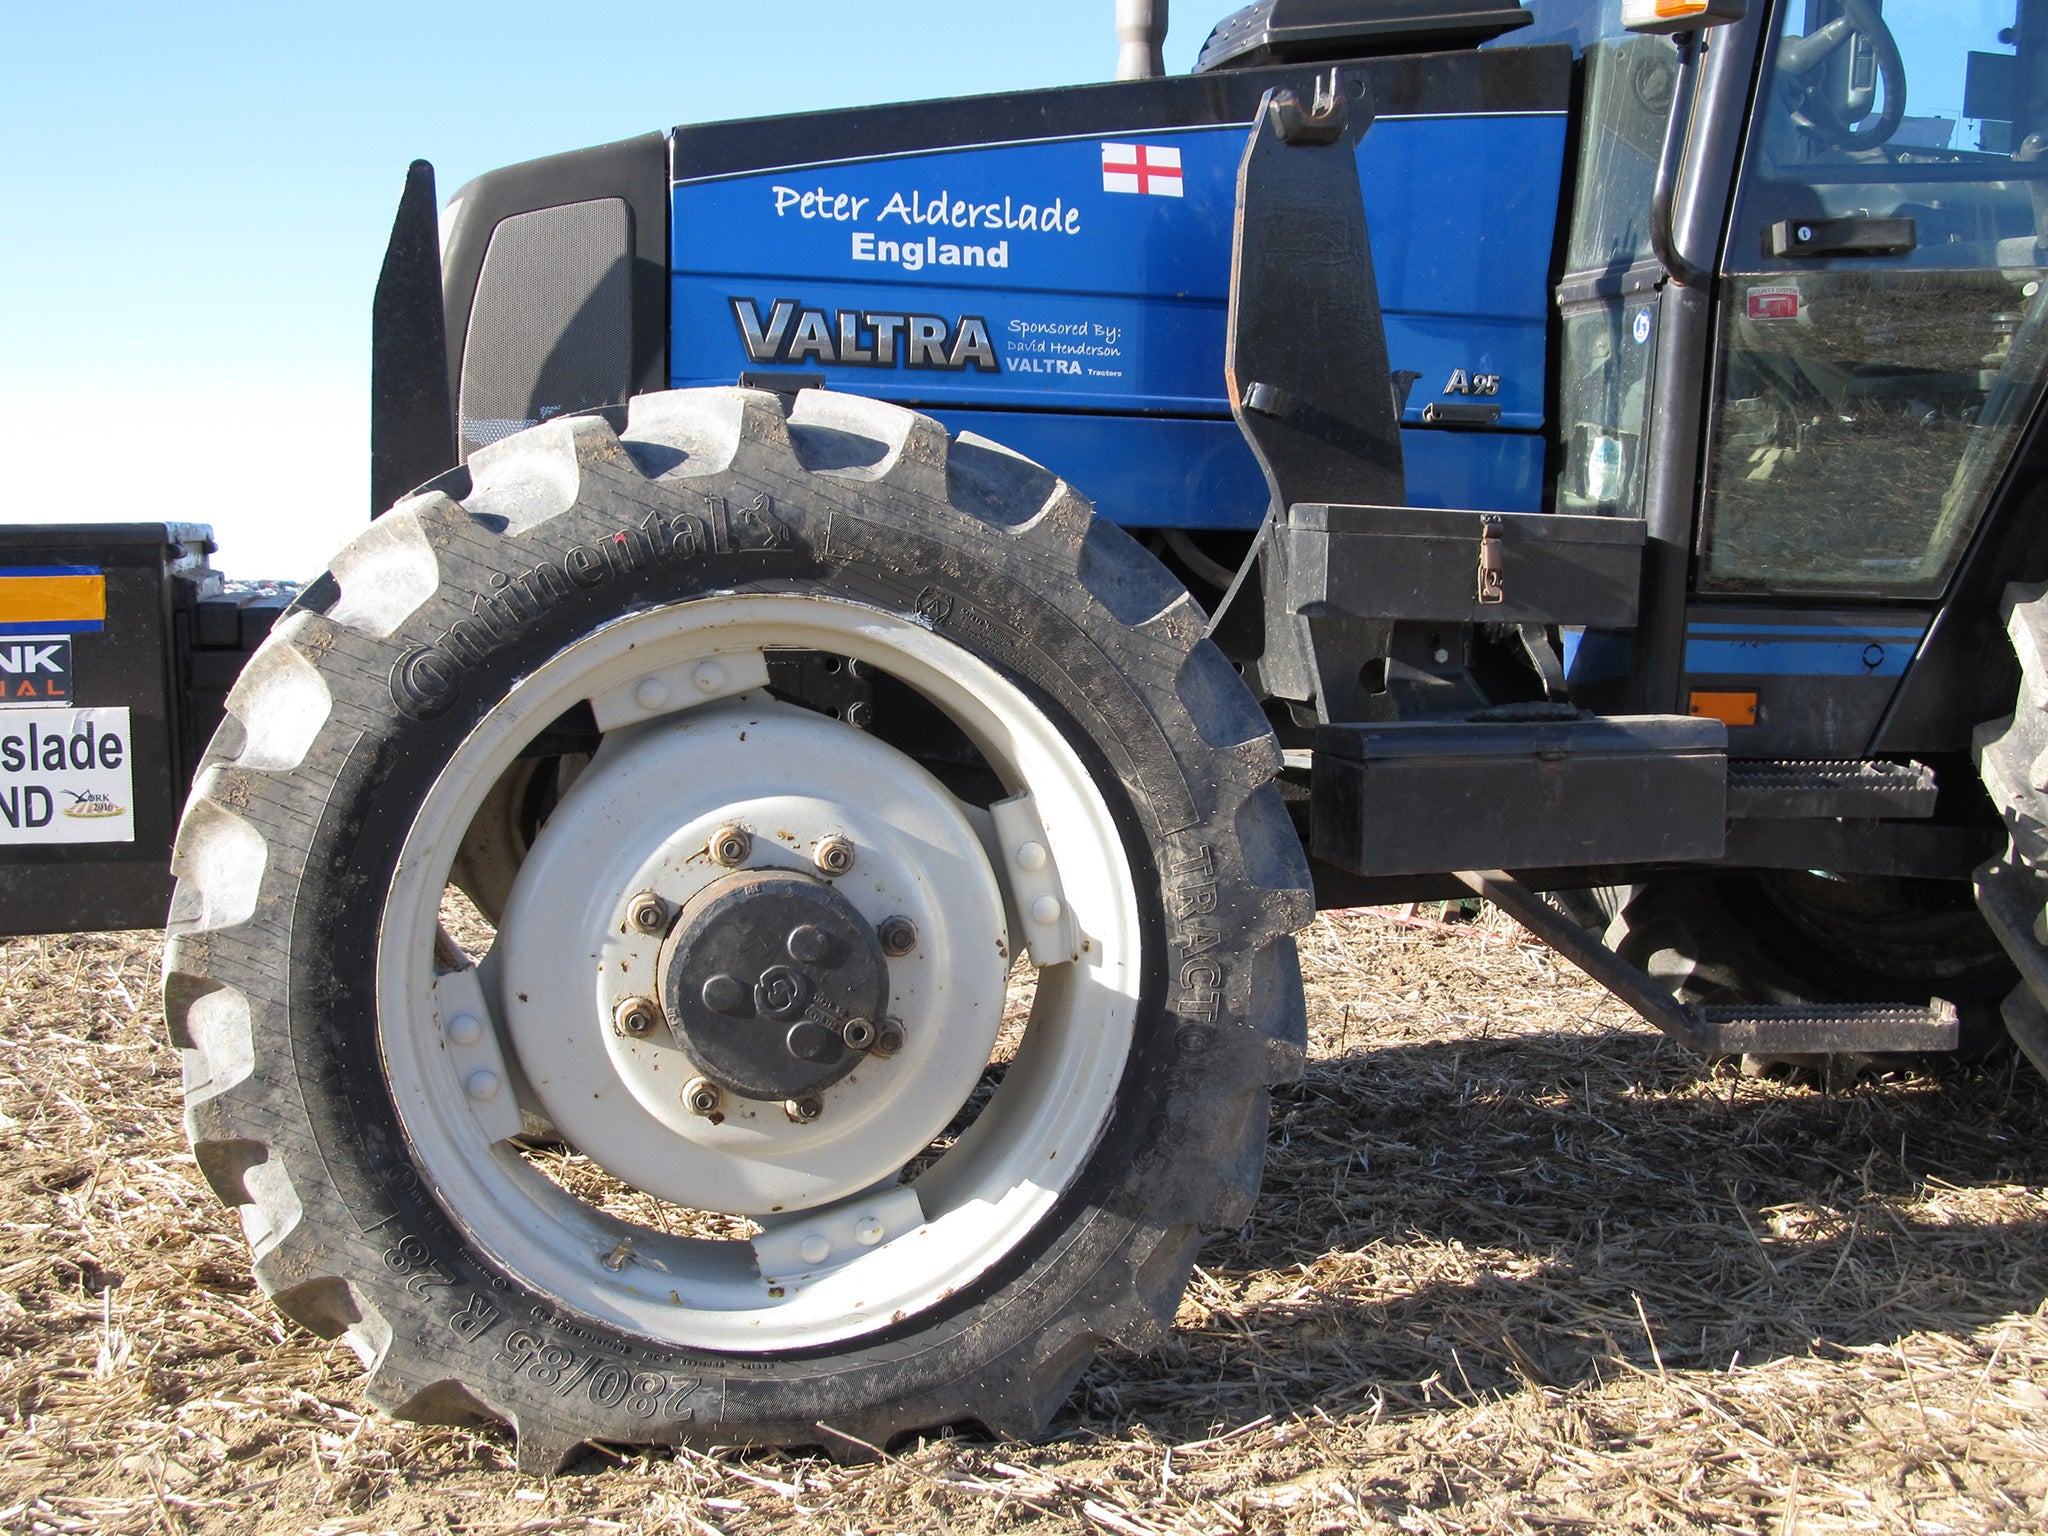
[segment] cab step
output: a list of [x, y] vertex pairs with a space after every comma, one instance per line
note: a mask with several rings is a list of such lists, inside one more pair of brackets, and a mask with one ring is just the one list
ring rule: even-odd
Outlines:
[[1953, 1004], [1937, 999], [1920, 1006], [1897, 1004], [1796, 1005], [1790, 1006], [1731, 1005], [1693, 1008], [1702, 1052], [1709, 1055], [1814, 1055], [1848, 1053], [1943, 1052], [1955, 1050], [1959, 1036], [1959, 1017]]
[[1732, 819], [1857, 818], [1892, 819], [1926, 818], [1934, 815], [1937, 787], [1933, 770], [1920, 762], [1730, 759], [1727, 774], [1727, 815]]
[[1937, 998], [1923, 1005], [1902, 1003], [1769, 1006], [1756, 1004], [1698, 1006], [1682, 1003], [1646, 972], [1614, 952], [1566, 915], [1501, 870], [1458, 871], [1456, 878], [1527, 928], [1680, 1045], [1706, 1056], [1863, 1054], [1952, 1051], [1958, 1045], [1959, 1021], [1954, 1005]]

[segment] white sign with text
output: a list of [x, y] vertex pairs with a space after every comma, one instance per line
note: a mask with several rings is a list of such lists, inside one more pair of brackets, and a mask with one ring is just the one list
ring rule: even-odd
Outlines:
[[0, 844], [42, 844], [132, 842], [135, 837], [130, 711], [127, 707], [14, 709], [0, 715]]

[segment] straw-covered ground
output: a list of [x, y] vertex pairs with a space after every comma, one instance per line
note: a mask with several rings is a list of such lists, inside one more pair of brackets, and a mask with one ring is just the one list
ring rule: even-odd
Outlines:
[[1326, 916], [1307, 937], [1315, 1048], [1306, 1080], [1278, 1096], [1265, 1198], [1250, 1224], [1208, 1246], [1166, 1351], [1098, 1363], [1042, 1446], [940, 1438], [860, 1468], [799, 1456], [682, 1453], [620, 1460], [546, 1483], [512, 1471], [503, 1437], [394, 1425], [365, 1409], [353, 1356], [282, 1322], [249, 1283], [240, 1233], [197, 1178], [178, 1125], [178, 1067], [161, 1037], [153, 939], [143, 935], [11, 941], [0, 954], [0, 1531], [443, 1533], [1094, 1530], [1118, 1532], [1729, 1530], [2040, 1531], [2048, 1521], [2048, 1089], [2021, 1067], [1891, 1079], [1828, 1095], [1687, 1060], [1498, 917], [1446, 926], [1424, 913]]

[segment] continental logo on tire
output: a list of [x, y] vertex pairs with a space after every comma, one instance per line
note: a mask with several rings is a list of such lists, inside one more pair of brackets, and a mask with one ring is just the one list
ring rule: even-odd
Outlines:
[[576, 544], [520, 573], [492, 577], [492, 591], [473, 595], [470, 615], [455, 622], [430, 643], [412, 646], [395, 662], [390, 677], [390, 691], [396, 707], [409, 718], [428, 721], [448, 711], [460, 696], [463, 675], [525, 631], [534, 620], [580, 590], [593, 590], [672, 562], [714, 554], [776, 551], [794, 548], [793, 534], [765, 493], [736, 508], [724, 497], [695, 493], [704, 506], [703, 514], [652, 512], [636, 527], [623, 527], [593, 542]]

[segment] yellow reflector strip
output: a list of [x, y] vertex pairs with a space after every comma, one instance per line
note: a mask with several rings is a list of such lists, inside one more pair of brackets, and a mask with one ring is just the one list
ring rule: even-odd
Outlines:
[[1758, 694], [1754, 692], [1716, 692], [1694, 691], [1689, 696], [1689, 715], [1719, 719], [1730, 726], [1749, 726], [1757, 723]]
[[18, 631], [24, 627], [43, 626], [56, 630], [78, 631], [100, 629], [106, 616], [105, 577], [99, 572], [60, 568], [50, 572], [33, 568], [0, 569], [0, 631]]

